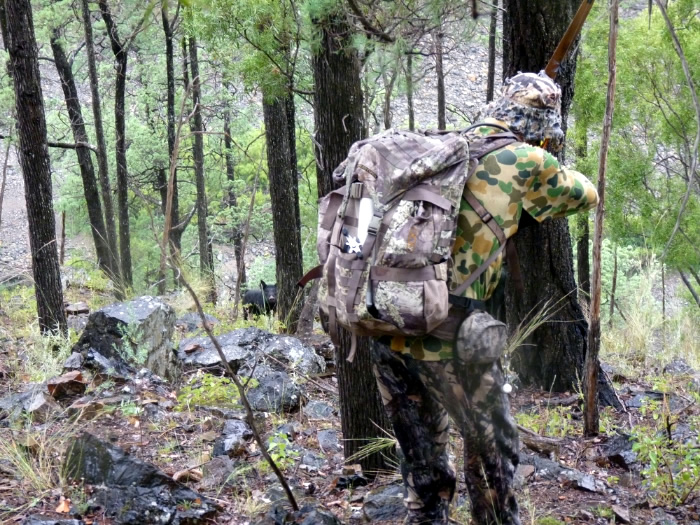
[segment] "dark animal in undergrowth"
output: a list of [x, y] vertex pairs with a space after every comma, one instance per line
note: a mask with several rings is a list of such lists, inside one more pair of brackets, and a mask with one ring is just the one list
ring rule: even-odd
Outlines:
[[276, 310], [277, 296], [277, 288], [276, 284], [268, 285], [261, 279], [259, 289], [252, 289], [245, 292], [242, 303], [243, 307], [244, 319], [248, 320], [249, 315], [257, 316], [264, 313], [269, 314]]

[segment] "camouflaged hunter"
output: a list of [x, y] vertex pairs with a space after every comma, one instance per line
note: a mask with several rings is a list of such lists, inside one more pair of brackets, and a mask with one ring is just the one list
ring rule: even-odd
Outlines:
[[[357, 327], [357, 333], [380, 336], [371, 347], [373, 368], [381, 396], [401, 448], [407, 523], [445, 524], [457, 482], [446, 451], [451, 416], [464, 440], [464, 467], [473, 520], [478, 525], [516, 525], [520, 523], [512, 483], [518, 460], [518, 433], [510, 412], [500, 360], [506, 341], [505, 325], [477, 307], [491, 297], [501, 277], [502, 253], [507, 239], [516, 233], [523, 210], [538, 221], [588, 210], [597, 204], [597, 191], [582, 174], [567, 169], [539, 145], [561, 146], [560, 87], [543, 74], [521, 73], [506, 81], [500, 98], [486, 107], [484, 123], [465, 133], [427, 134], [429, 141], [403, 142], [398, 153], [381, 135], [364, 157], [356, 154], [362, 143], [352, 148], [347, 162], [335, 172], [347, 178], [346, 188], [321, 200], [319, 216], [319, 254], [323, 267], [321, 306], [334, 323]], [[405, 153], [411, 151], [415, 161], [406, 163]], [[421, 180], [418, 185], [406, 184], [410, 178]]]

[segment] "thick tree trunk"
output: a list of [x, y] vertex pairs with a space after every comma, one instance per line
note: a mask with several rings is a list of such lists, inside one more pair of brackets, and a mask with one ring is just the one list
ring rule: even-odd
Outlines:
[[67, 329], [56, 242], [56, 229], [52, 197], [52, 188], [50, 164], [44, 106], [38, 62], [38, 52], [34, 30], [30, 0], [6, 0], [4, 4], [6, 12], [7, 32], [5, 44], [10, 56], [10, 71], [13, 78], [18, 134], [18, 152], [24, 180], [32, 262], [39, 326], [42, 333], [58, 331], [65, 333]]
[[296, 301], [298, 288], [296, 284], [301, 277], [303, 271], [302, 260], [300, 216], [297, 178], [290, 165], [291, 151], [286, 97], [273, 98], [264, 96], [263, 107], [267, 148], [267, 159], [270, 197], [272, 209], [278, 298], [277, 303], [277, 315], [289, 330], [294, 330], [302, 306], [301, 301]]
[[[325, 19], [314, 21], [322, 34], [317, 54], [313, 57], [314, 87], [314, 113], [317, 142], [316, 149], [318, 190], [320, 197], [332, 189], [332, 170], [345, 159], [352, 143], [361, 139], [363, 130], [362, 95], [360, 77], [360, 62], [350, 43], [351, 34], [349, 23], [332, 15]], [[369, 338], [358, 338], [356, 355], [352, 364], [346, 361], [350, 348], [350, 334], [343, 331], [340, 344], [336, 349], [336, 370], [340, 395], [340, 408], [345, 458], [359, 451], [369, 438], [385, 436], [380, 429], [390, 429], [390, 424], [383, 409], [372, 371]], [[370, 473], [390, 468], [382, 454], [375, 453], [360, 461], [365, 472]]]
[[[237, 209], [237, 198], [233, 184], [235, 180], [235, 168], [232, 147], [230, 124], [230, 113], [228, 109], [224, 111], [224, 137], [226, 173], [229, 186], [227, 194], [227, 206], [232, 209]], [[234, 248], [234, 253], [237, 267], [239, 272], [241, 272], [240, 279], [241, 285], [247, 282], [245, 270], [245, 265], [242, 260], [243, 256], [242, 246], [243, 244], [243, 233], [239, 225], [232, 226], [232, 233]]]
[[201, 93], [198, 62], [197, 43], [193, 37], [188, 37], [190, 66], [192, 78], [192, 85], [193, 117], [191, 123], [191, 129], [194, 135], [193, 144], [193, 153], [197, 198], [198, 233], [200, 257], [200, 272], [202, 276], [209, 284], [209, 291], [207, 297], [208, 302], [216, 302], [216, 290], [214, 274], [213, 247], [207, 224], [208, 206], [206, 192], [204, 168], [204, 157], [203, 134], [204, 130], [201, 109]]
[[119, 222], [119, 248], [121, 268], [124, 285], [129, 287], [133, 284], [128, 205], [128, 175], [126, 155], [126, 139], [125, 102], [126, 78], [128, 59], [128, 51], [120, 40], [117, 29], [108, 6], [106, 0], [99, 0], [99, 5], [107, 30], [115, 60], [115, 69], [116, 73], [115, 82], [115, 133], [116, 137], [115, 150], [117, 185], [117, 198]]
[[[560, 391], [574, 388], [582, 375], [587, 343], [587, 324], [576, 298], [570, 235], [566, 219], [551, 220], [539, 225], [525, 213], [519, 231], [515, 238], [525, 289], [520, 296], [512, 285], [507, 288], [507, 316], [509, 326], [515, 327], [529, 314], [549, 300], [557, 302], [561, 306], [553, 320], [537, 330], [530, 341], [515, 353], [513, 363], [521, 379], [526, 383]], [[512, 0], [504, 0], [503, 42], [504, 48], [503, 75], [506, 79], [519, 71], [537, 72], [543, 69], [567, 27], [578, 5], [578, 0], [564, 0], [560, 2]], [[557, 79], [563, 90], [562, 111], [564, 124], [573, 95], [575, 59], [571, 58], [563, 64]]]
[[315, 84], [314, 99], [316, 140], [314, 144], [317, 167], [317, 186], [319, 198], [332, 191], [332, 171], [346, 158], [351, 144], [363, 136], [362, 92], [360, 80], [360, 64], [355, 52], [350, 49], [351, 32], [349, 26], [340, 22], [324, 29], [320, 35], [319, 52], [312, 58]]
[[[94, 244], [99, 266], [113, 279], [118, 275], [112, 265], [108, 242], [94, 169], [90, 152], [87, 148], [75, 148], [83, 184], [83, 188]], [[76, 143], [88, 143], [89, 141], [82, 114], [81, 106], [71, 66], [60, 43], [58, 29], [53, 29], [50, 42], [56, 68], [60, 77], [70, 121], [74, 139]]]
[[413, 55], [412, 50], [409, 50], [406, 57], [406, 81], [407, 103], [408, 121], [409, 131], [415, 131], [415, 116], [413, 94], [414, 96], [413, 66]]
[[436, 31], [433, 36], [434, 40], [436, 74], [437, 80], [437, 109], [438, 129], [442, 130], [446, 130], [446, 113], [445, 90], [443, 60], [443, 40], [444, 36], [441, 31]]
[[499, 0], [494, 0], [490, 18], [488, 49], [488, 61], [487, 84], [486, 102], [492, 102], [494, 94], [495, 74], [496, 52], [496, 41], [498, 10]]
[[[90, 82], [91, 99], [97, 149], [98, 173], [102, 202], [104, 209], [107, 237], [112, 264], [117, 276], [117, 284], [121, 282], [120, 263], [118, 253], [116, 227], [108, 163], [106, 144], [102, 116], [97, 69], [95, 57], [94, 40], [92, 30], [92, 22], [88, 4], [88, 0], [81, 0], [81, 4], [85, 37], [87, 62]], [[117, 296], [121, 299], [120, 283], [117, 288]]]

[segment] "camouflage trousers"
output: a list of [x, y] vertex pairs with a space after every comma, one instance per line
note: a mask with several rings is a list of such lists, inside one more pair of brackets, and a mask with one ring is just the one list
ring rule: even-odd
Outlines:
[[479, 525], [519, 525], [518, 506], [512, 488], [514, 472], [518, 462], [518, 430], [509, 412], [509, 402], [502, 390], [504, 376], [498, 359], [488, 362], [474, 357], [471, 351], [458, 336], [455, 345], [455, 358], [450, 361], [426, 362], [393, 351], [383, 343], [376, 341], [372, 347], [373, 367], [381, 396], [403, 454], [401, 469], [405, 487], [405, 502], [409, 512], [407, 523], [447, 524], [448, 508], [456, 487], [455, 470], [448, 460], [447, 449], [450, 416], [458, 427], [464, 441], [465, 479], [470, 497], [473, 522]]

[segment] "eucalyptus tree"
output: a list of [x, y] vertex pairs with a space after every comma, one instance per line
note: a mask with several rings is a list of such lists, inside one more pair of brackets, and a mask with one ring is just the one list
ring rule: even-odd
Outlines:
[[98, 4], [102, 18], [105, 24], [112, 51], [115, 59], [115, 73], [114, 112], [116, 137], [115, 142], [115, 150], [119, 228], [119, 248], [122, 278], [125, 286], [132, 286], [133, 282], [130, 232], [128, 202], [128, 175], [126, 151], [127, 149], [125, 104], [127, 71], [129, 50], [145, 21], [150, 9], [146, 8], [146, 14], [137, 21], [135, 25], [124, 39], [120, 38], [118, 29], [107, 0], [98, 0]]
[[[700, 178], [691, 168], [698, 125], [692, 94], [663, 17], [655, 7], [650, 18], [646, 13], [621, 21], [617, 68], [618, 72], [616, 117], [609, 155], [609, 175], [607, 179], [608, 204], [606, 208], [607, 238], [617, 243], [645, 247], [659, 258], [666, 252], [664, 263], [673, 269], [683, 271], [700, 267], [700, 233], [696, 226], [700, 218], [699, 196]], [[607, 47], [605, 19], [588, 29], [582, 48], [582, 56], [577, 72], [577, 86], [574, 109], [577, 124], [582, 123], [582, 130], [576, 134], [579, 141], [587, 141], [590, 151], [597, 152], [599, 140], [591, 123], [602, 120], [605, 96], [604, 82]], [[693, 2], [679, 1], [668, 4], [668, 17], [673, 26], [684, 29], [678, 31], [679, 43], [689, 64], [689, 71], [696, 71], [700, 65], [700, 25]], [[577, 165], [593, 171], [596, 156], [591, 154], [577, 160]], [[691, 181], [691, 197], [681, 214], [681, 206]], [[680, 216], [679, 229], [668, 246], [676, 220]], [[654, 49], [654, 60], [649, 59], [649, 49]]]
[[18, 152], [24, 180], [36, 303], [40, 330], [44, 333], [67, 330], [56, 242], [50, 162], [44, 104], [38, 62], [38, 52], [34, 29], [32, 9], [29, 0], [2, 0], [2, 6], [6, 21], [3, 25], [3, 39], [10, 55], [9, 70], [13, 80], [18, 134]]
[[[92, 235], [99, 266], [113, 279], [118, 282], [118, 269], [109, 246], [107, 234], [103, 217], [96, 176], [89, 147], [79, 147], [75, 149], [77, 156]], [[73, 136], [77, 144], [89, 144], [89, 139], [82, 113], [81, 105], [73, 72], [73, 60], [68, 58], [63, 48], [59, 28], [55, 27], [51, 30], [50, 43], [56, 68], [60, 78]]]
[[195, 25], [213, 46], [231, 46], [232, 42], [243, 51], [237, 69], [247, 87], [259, 89], [262, 96], [263, 118], [265, 125], [269, 187], [272, 211], [278, 297], [277, 309], [280, 319], [293, 331], [301, 304], [297, 299], [296, 283], [302, 274], [301, 226], [299, 203], [297, 156], [296, 152], [294, 95], [296, 91], [301, 32], [298, 8], [294, 0], [260, 2], [251, 0], [217, 0], [198, 10]]

